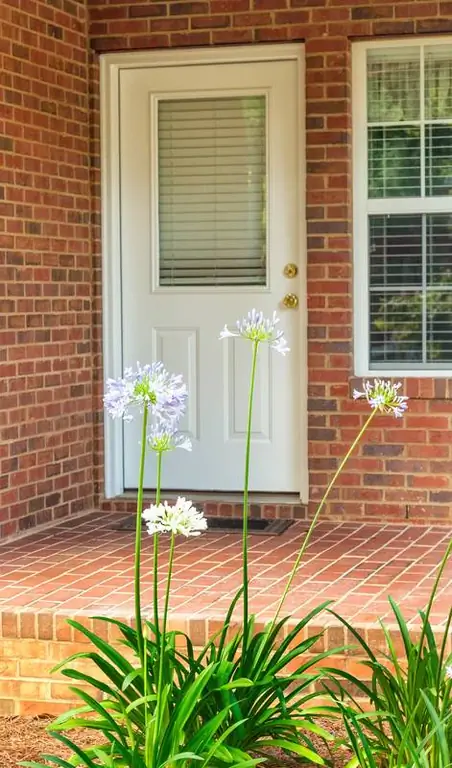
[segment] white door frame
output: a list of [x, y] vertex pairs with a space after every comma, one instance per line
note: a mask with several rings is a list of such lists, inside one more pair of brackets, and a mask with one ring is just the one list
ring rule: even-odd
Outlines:
[[[298, 62], [299, 82], [299, 132], [300, 142], [298, 148], [299, 163], [298, 208], [300, 212], [299, 237], [300, 248], [299, 267], [301, 278], [299, 282], [300, 362], [300, 499], [302, 503], [308, 503], [307, 440], [307, 327], [305, 197], [305, 174], [304, 129], [305, 111], [304, 45], [296, 44], [239, 46], [197, 49], [150, 51], [104, 54], [100, 58], [101, 173], [102, 229], [103, 379], [120, 377], [123, 371], [121, 258], [119, 136], [119, 76], [122, 69], [202, 64], [237, 63], [294, 60]], [[109, 499], [124, 493], [123, 451], [123, 422], [104, 417], [104, 496]]]

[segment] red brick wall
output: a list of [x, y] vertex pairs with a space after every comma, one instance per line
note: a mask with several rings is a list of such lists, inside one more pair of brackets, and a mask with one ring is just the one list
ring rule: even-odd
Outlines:
[[35, 525], [91, 507], [93, 502], [92, 467], [92, 280], [90, 217], [90, 152], [88, 92], [87, 0], [1, 0], [0, 7], [0, 332], [0, 536], [14, 534]]
[[[95, 56], [90, 66], [85, 43], [86, 2], [90, 19], [91, 46], [94, 52], [278, 41], [305, 41], [306, 58], [307, 209], [308, 237], [310, 470], [312, 501], [318, 498], [362, 420], [362, 409], [350, 400], [352, 386], [351, 125], [350, 40], [371, 36], [452, 32], [452, 0], [380, 0], [146, 0], [3, 0], [0, 12], [4, 20], [0, 51], [5, 78], [0, 92], [5, 104], [5, 118], [0, 117], [1, 302], [4, 309], [0, 318], [1, 463], [0, 520], [3, 535], [91, 505], [93, 470], [95, 502], [101, 501], [103, 484], [101, 287], [98, 67]], [[333, 516], [375, 519], [451, 520], [452, 516], [451, 385], [446, 380], [410, 379], [404, 389], [413, 399], [402, 425], [381, 418], [344, 474], [327, 512]], [[88, 102], [92, 129], [88, 133]], [[94, 436], [92, 421], [92, 395], [94, 400]]]
[[[351, 41], [361, 37], [452, 32], [452, 1], [384, 0], [175, 0], [162, 1], [89, 0], [91, 45], [96, 52], [241, 43], [305, 41], [306, 56], [307, 233], [308, 237], [310, 478], [312, 506], [319, 497], [362, 422], [364, 408], [351, 401], [353, 385], [352, 335], [351, 148]], [[411, 396], [410, 411], [401, 424], [385, 418], [378, 420], [354, 459], [350, 462], [327, 512], [332, 516], [377, 519], [450, 520], [452, 496], [452, 404], [449, 400], [452, 388], [446, 380], [412, 379], [405, 382], [405, 392]]]

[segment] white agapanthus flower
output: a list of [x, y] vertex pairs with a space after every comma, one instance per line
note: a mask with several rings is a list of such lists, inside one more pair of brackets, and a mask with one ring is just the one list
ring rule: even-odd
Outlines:
[[192, 451], [192, 444], [190, 438], [174, 429], [171, 424], [167, 425], [158, 423], [153, 426], [147, 438], [148, 445], [151, 450], [157, 453], [162, 453], [171, 451], [177, 448], [181, 448], [188, 451]]
[[146, 524], [147, 528], [149, 534], [160, 533], [168, 533], [173, 535], [196, 536], [207, 529], [207, 522], [202, 512], [198, 510], [193, 506], [191, 501], [187, 500], [183, 497], [179, 497], [174, 506], [169, 505], [166, 501], [158, 505], [151, 505], [151, 507], [143, 511], [142, 516]]
[[451, 679], [452, 681], [452, 667], [451, 665], [447, 665], [445, 671], [445, 675], [447, 679]]
[[397, 394], [402, 384], [400, 382], [394, 384], [389, 381], [379, 379], [375, 379], [373, 383], [367, 381], [363, 382], [363, 393], [355, 389], [353, 393], [353, 399], [365, 398], [371, 407], [373, 409], [387, 414], [391, 414], [398, 418], [402, 417], [407, 407], [408, 397]]
[[254, 309], [248, 313], [247, 317], [237, 321], [236, 326], [236, 330], [230, 330], [226, 324], [220, 334], [220, 339], [232, 337], [241, 337], [256, 342], [263, 342], [267, 343], [275, 350], [283, 355], [290, 351], [288, 347], [282, 330], [277, 330], [276, 326], [280, 321], [274, 311], [272, 318], [265, 318], [263, 312], [259, 312]]

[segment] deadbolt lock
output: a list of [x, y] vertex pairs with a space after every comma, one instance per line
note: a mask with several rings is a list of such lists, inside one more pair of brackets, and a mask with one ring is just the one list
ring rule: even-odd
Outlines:
[[288, 278], [295, 278], [298, 273], [298, 268], [296, 264], [292, 263], [289, 263], [285, 265], [284, 270], [284, 276]]

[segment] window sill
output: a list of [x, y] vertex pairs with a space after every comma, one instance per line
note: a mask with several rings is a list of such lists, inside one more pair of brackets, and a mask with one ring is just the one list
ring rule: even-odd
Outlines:
[[396, 377], [406, 379], [452, 379], [452, 368], [433, 370], [434, 369], [416, 370], [401, 369], [391, 368], [385, 369], [371, 369], [362, 371], [358, 369], [354, 375], [358, 378], [392, 378]]

